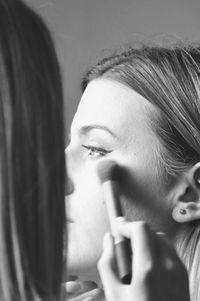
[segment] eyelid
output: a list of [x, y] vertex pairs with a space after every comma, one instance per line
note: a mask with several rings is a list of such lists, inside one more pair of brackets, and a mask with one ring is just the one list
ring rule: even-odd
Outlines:
[[100, 147], [97, 147], [93, 145], [83, 145], [82, 143], [82, 147], [87, 148], [85, 149], [90, 150], [91, 149], [96, 150], [100, 152], [103, 152], [107, 154], [112, 152], [112, 150], [107, 150]]

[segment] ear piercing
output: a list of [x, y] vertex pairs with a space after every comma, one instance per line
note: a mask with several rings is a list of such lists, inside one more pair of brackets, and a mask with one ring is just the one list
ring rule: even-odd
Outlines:
[[195, 171], [194, 176], [194, 180], [197, 186], [200, 187], [200, 168], [199, 168]]
[[179, 212], [181, 215], [185, 215], [187, 213], [186, 209], [180, 209]]

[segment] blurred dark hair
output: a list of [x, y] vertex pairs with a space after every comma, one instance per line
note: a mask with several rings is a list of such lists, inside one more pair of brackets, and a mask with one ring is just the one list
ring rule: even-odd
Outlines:
[[64, 209], [64, 176], [65, 172], [64, 149], [63, 100], [61, 77], [59, 66], [52, 39], [48, 29], [39, 15], [20, 0], [0, 0], [0, 136], [0, 300], [57, 300], [59, 297], [62, 267], [63, 227], [65, 210]]

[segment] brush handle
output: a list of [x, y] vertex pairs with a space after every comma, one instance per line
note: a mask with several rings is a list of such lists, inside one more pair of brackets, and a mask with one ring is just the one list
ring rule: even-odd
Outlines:
[[119, 277], [123, 284], [130, 284], [132, 276], [132, 258], [130, 242], [128, 239], [125, 239], [115, 244], [115, 255], [118, 272]]

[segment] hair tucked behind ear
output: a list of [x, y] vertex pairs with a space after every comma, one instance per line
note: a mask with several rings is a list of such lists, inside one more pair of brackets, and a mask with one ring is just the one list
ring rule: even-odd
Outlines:
[[[200, 161], [200, 47], [196, 45], [183, 45], [179, 44], [168, 47], [152, 46], [143, 46], [137, 49], [131, 48], [102, 60], [95, 66], [88, 71], [82, 81], [82, 90], [84, 91], [91, 80], [102, 78], [112, 79], [130, 87], [145, 98], [155, 106], [156, 106], [159, 112], [159, 117], [152, 117], [152, 126], [163, 144], [165, 150], [160, 152], [158, 160], [163, 168], [164, 173], [166, 179], [176, 176], [186, 170], [191, 166]], [[200, 244], [199, 236], [200, 234], [200, 226], [192, 224], [186, 229], [184, 241], [178, 245], [178, 250], [182, 257], [191, 275], [192, 279], [195, 279], [195, 284], [191, 283], [191, 290], [192, 300], [199, 300], [200, 266], [199, 254]]]
[[65, 172], [64, 151], [63, 98], [60, 71], [53, 43], [49, 31], [39, 16], [20, 0], [0, 0], [0, 150], [0, 299], [5, 301], [18, 300], [59, 300], [62, 266], [63, 228], [64, 220], [64, 176]]

